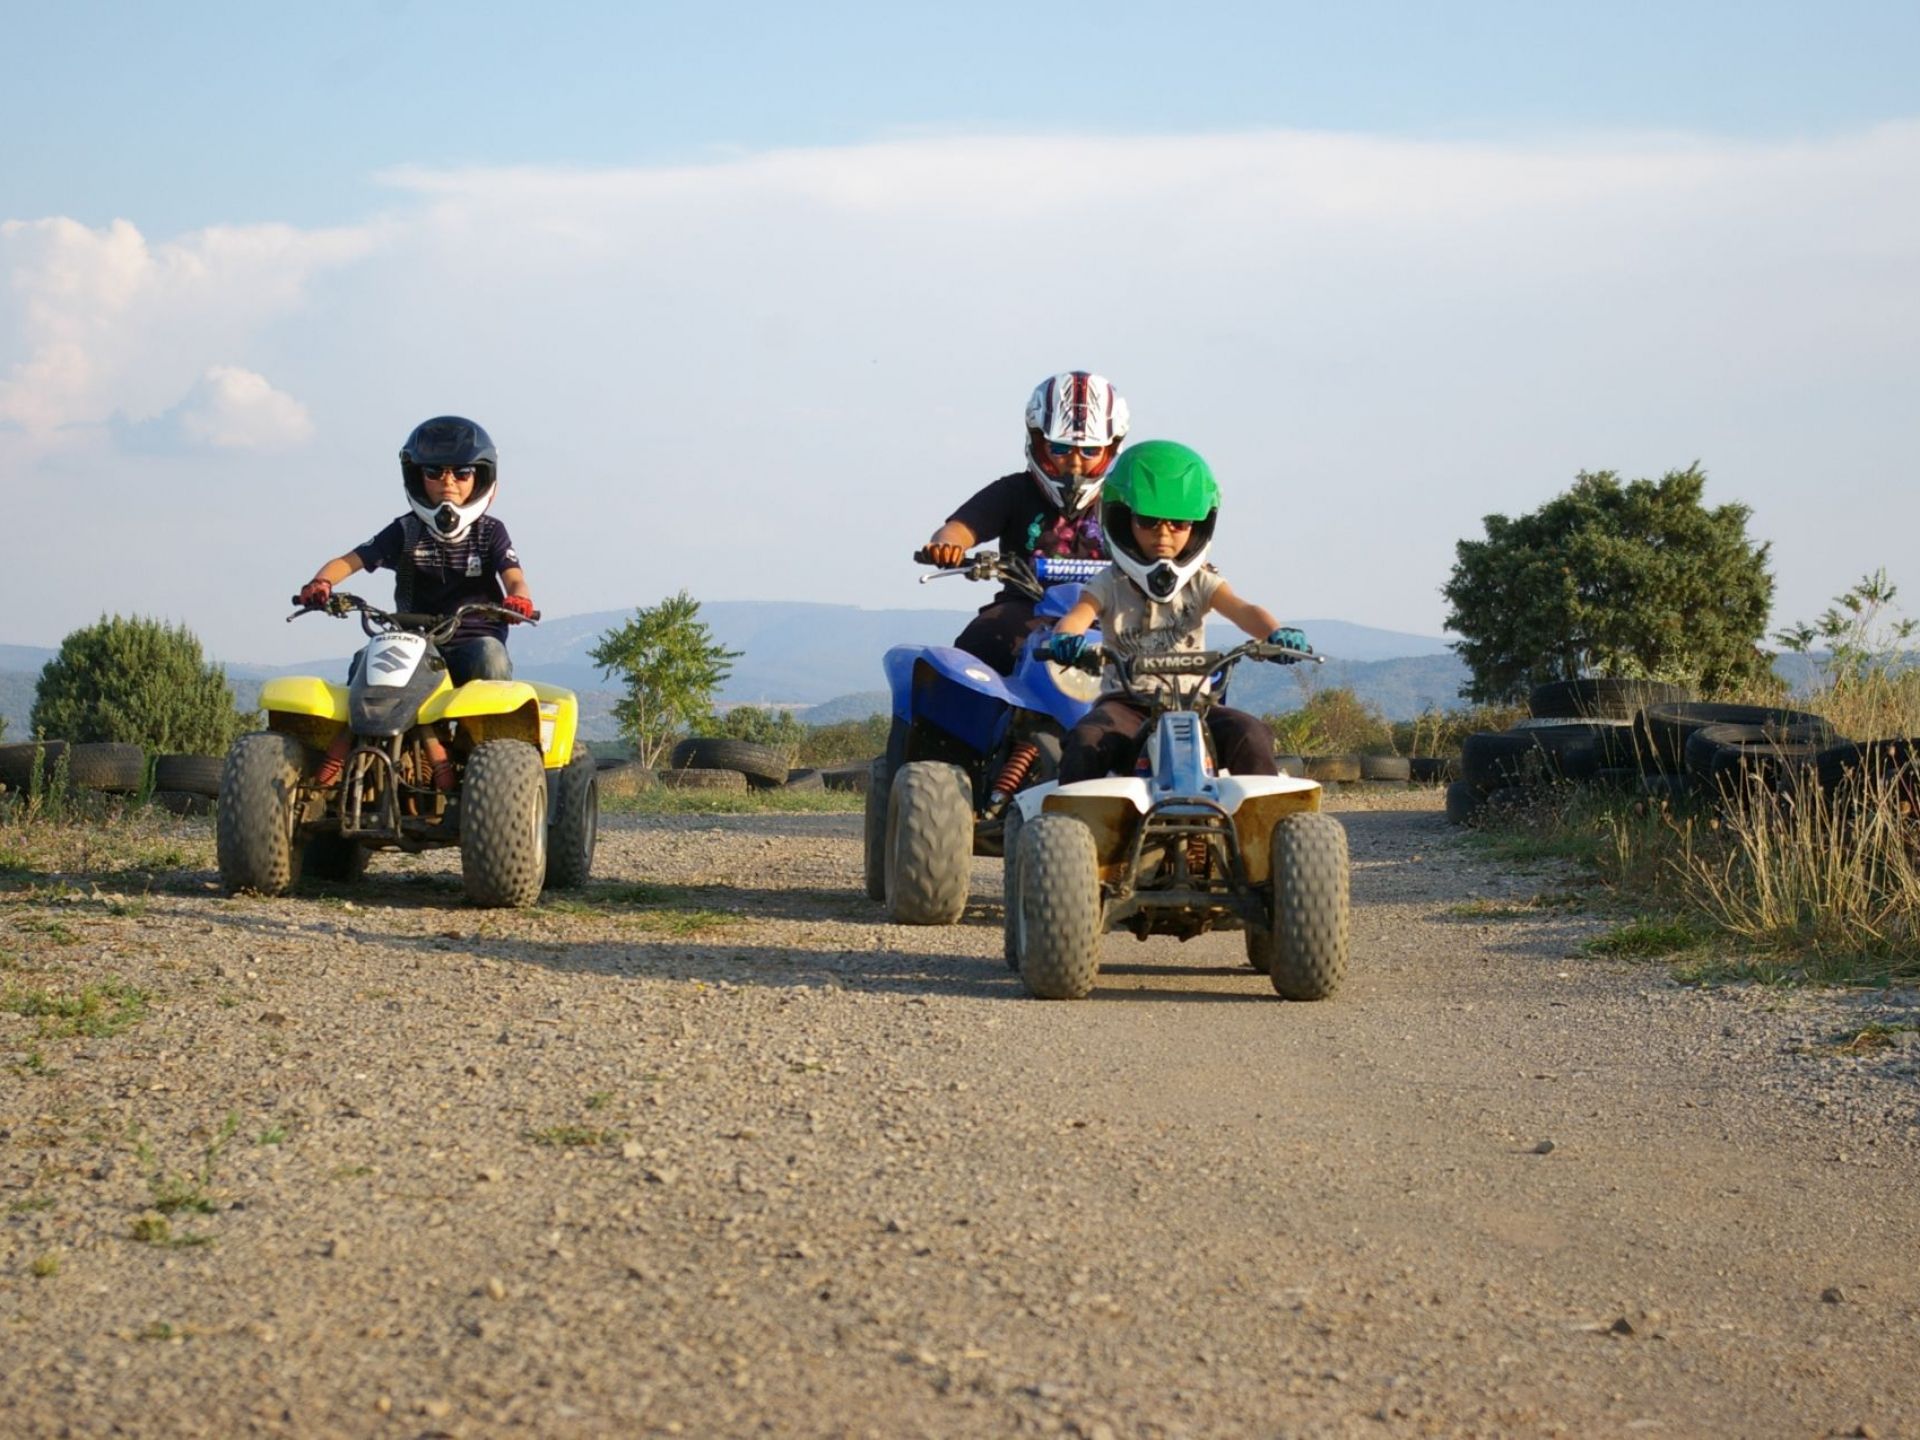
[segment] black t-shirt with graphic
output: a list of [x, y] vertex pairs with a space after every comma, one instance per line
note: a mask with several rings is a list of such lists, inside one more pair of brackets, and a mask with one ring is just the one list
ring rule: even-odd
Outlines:
[[[1067, 520], [1044, 493], [1029, 471], [1023, 470], [996, 479], [972, 496], [948, 519], [965, 525], [981, 542], [994, 538], [1001, 553], [1030, 559], [1039, 556], [1092, 559], [1108, 559], [1099, 519], [1099, 505], [1092, 505], [1075, 520]], [[995, 600], [1025, 599], [1012, 588], [1003, 588]]]

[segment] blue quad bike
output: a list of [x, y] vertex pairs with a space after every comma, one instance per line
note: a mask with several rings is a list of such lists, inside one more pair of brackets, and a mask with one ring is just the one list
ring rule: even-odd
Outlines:
[[1052, 625], [1078, 602], [1083, 584], [1106, 568], [1106, 561], [1037, 557], [1033, 560], [981, 551], [960, 569], [940, 573], [1002, 583], [1035, 600], [1035, 630], [1025, 639], [1011, 676], [1003, 677], [975, 656], [952, 646], [895, 646], [883, 658], [893, 702], [888, 753], [872, 763], [865, 808], [865, 881], [868, 898], [884, 902], [890, 922], [941, 926], [958, 922], [967, 904], [973, 855], [998, 856], [1010, 799], [1025, 788], [1054, 778], [1065, 732], [1090, 708], [1099, 691], [1098, 678], [1054, 662], [1044, 652]]
[[[1320, 658], [1254, 640], [1225, 652], [1178, 652], [1108, 660], [1151, 717], [1136, 774], [1033, 786], [1016, 796], [1003, 829], [1006, 959], [1036, 998], [1077, 999], [1090, 995], [1098, 975], [1100, 938], [1111, 929], [1188, 939], [1214, 929], [1242, 929], [1248, 962], [1287, 1000], [1319, 1000], [1331, 995], [1345, 977], [1349, 940], [1349, 857], [1345, 831], [1337, 819], [1322, 812], [1318, 783], [1284, 776], [1234, 776], [1216, 769], [1204, 720], [1218, 693], [1210, 680], [1244, 659]], [[1180, 677], [1150, 695], [1132, 687], [1147, 676]]]

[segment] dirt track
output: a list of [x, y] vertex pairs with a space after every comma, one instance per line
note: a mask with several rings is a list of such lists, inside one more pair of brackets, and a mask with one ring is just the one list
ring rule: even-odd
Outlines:
[[1580, 957], [1591, 917], [1462, 918], [1461, 900], [1535, 895], [1550, 879], [1506, 875], [1475, 855], [1420, 793], [1384, 809], [1344, 810], [1355, 858], [1355, 970], [1335, 1001], [1287, 1006], [1241, 964], [1238, 937], [1106, 944], [1102, 989], [1081, 1005], [1029, 1002], [1000, 962], [996, 864], [979, 863], [975, 906], [957, 929], [889, 928], [858, 894], [858, 815], [610, 821], [584, 911], [505, 914], [464, 909], [442, 858], [316, 899], [221, 901], [206, 871], [176, 875], [144, 905], [28, 892], [33, 876], [0, 876], [0, 990], [117, 977], [153, 993], [148, 1016], [112, 1037], [37, 1040], [35, 1018], [0, 1013], [0, 1325], [5, 1434], [590, 1435], [1735, 1435], [1920, 1434], [1920, 1049], [1910, 1031], [1862, 1058], [1833, 1049], [1871, 1017], [1920, 1020], [1911, 999], [1677, 988], [1661, 968]]

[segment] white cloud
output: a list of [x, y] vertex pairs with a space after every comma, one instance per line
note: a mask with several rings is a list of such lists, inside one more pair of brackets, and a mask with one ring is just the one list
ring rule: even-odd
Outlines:
[[237, 367], [217, 366], [210, 368], [183, 405], [178, 415], [182, 433], [193, 440], [219, 449], [272, 452], [293, 449], [313, 438], [313, 424], [305, 407], [291, 397], [274, 389], [263, 376]]
[[[0, 330], [0, 418], [45, 447], [66, 444], [57, 475], [0, 432], [0, 467], [37, 480], [31, 504], [58, 523], [99, 447], [72, 432], [120, 415], [211, 446], [205, 463], [168, 469], [167, 501], [205, 500], [195, 543], [232, 558], [208, 593], [275, 595], [401, 507], [393, 451], [414, 421], [445, 409], [474, 414], [502, 447], [501, 504], [542, 607], [554, 615], [649, 601], [684, 585], [701, 595], [964, 605], [977, 594], [916, 587], [907, 552], [976, 485], [1018, 464], [1020, 405], [1040, 375], [1074, 364], [1105, 370], [1129, 395], [1140, 434], [1188, 439], [1215, 460], [1228, 498], [1218, 555], [1241, 591], [1284, 613], [1434, 630], [1453, 543], [1490, 511], [1532, 509], [1585, 466], [1643, 475], [1704, 460], [1712, 498], [1754, 505], [1754, 534], [1774, 541], [1783, 616], [1810, 614], [1866, 568], [1902, 565], [1897, 539], [1920, 528], [1911, 383], [1920, 351], [1920, 123], [1815, 141], [1743, 144], [1677, 136], [1601, 136], [1517, 145], [1436, 143], [1322, 134], [946, 139], [763, 154], [661, 169], [393, 171], [394, 212], [372, 225], [312, 232], [268, 225], [151, 243], [124, 221], [96, 232], [62, 219], [0, 225], [0, 267], [19, 321]], [[265, 487], [239, 447], [303, 433], [311, 438]], [[275, 525], [293, 494], [328, 498], [326, 533]], [[228, 653], [277, 654], [264, 611]], [[137, 563], [108, 582], [152, 590]]]
[[0, 342], [0, 418], [45, 441], [67, 428], [101, 424], [115, 417], [141, 423], [177, 405], [212, 365], [227, 363], [264, 328], [300, 310], [315, 274], [367, 255], [376, 242], [369, 229], [303, 232], [290, 226], [213, 227], [155, 247], [124, 218], [97, 231], [66, 218], [0, 222], [0, 270], [7, 278], [11, 304]]

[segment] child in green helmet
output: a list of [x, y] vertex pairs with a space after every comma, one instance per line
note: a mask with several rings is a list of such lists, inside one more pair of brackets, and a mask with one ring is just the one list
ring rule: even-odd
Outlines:
[[[1113, 565], [1085, 587], [1081, 601], [1055, 626], [1050, 647], [1057, 661], [1070, 662], [1085, 652], [1085, 632], [1098, 620], [1106, 651], [1126, 659], [1157, 653], [1203, 650], [1206, 615], [1216, 612], [1254, 637], [1305, 652], [1310, 648], [1302, 631], [1283, 626], [1265, 609], [1239, 597], [1206, 559], [1217, 520], [1220, 490], [1206, 461], [1184, 444], [1149, 440], [1122, 452], [1103, 489], [1102, 524]], [[1141, 677], [1128, 690], [1111, 664], [1104, 672], [1102, 697], [1066, 737], [1058, 779], [1064, 784], [1130, 770], [1151, 714], [1141, 699], [1176, 681], [1171, 677]], [[1276, 775], [1272, 730], [1255, 716], [1217, 705], [1206, 716], [1217, 764], [1235, 775]]]

